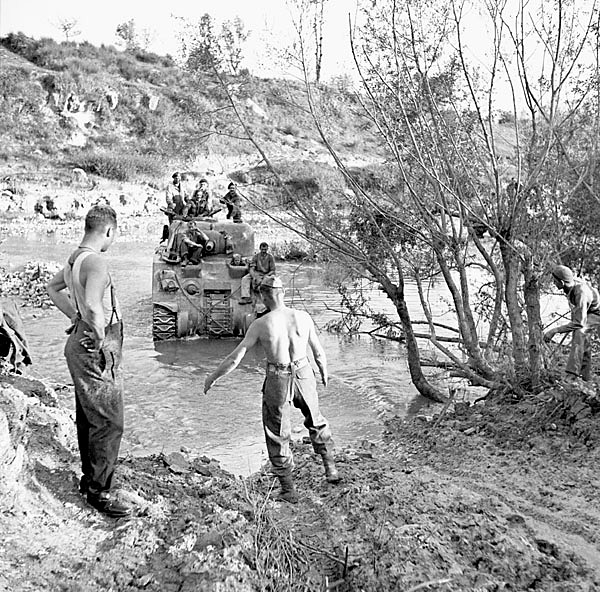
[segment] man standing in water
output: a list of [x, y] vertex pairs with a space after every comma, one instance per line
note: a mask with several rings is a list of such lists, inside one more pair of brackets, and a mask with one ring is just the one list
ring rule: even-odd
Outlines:
[[301, 410], [305, 418], [304, 425], [308, 428], [314, 451], [323, 457], [327, 482], [338, 483], [340, 479], [332, 454], [333, 444], [328, 422], [320, 413], [314, 372], [307, 357], [308, 347], [312, 350], [324, 387], [328, 380], [325, 352], [320, 343], [311, 317], [305, 312], [289, 308], [284, 303], [284, 289], [281, 280], [273, 275], [264, 279], [260, 287], [260, 294], [269, 312], [251, 324], [244, 338], [234, 351], [225, 358], [216, 370], [206, 377], [204, 389], [205, 395], [219, 378], [233, 371], [240, 363], [248, 350], [259, 342], [263, 347], [267, 358], [266, 377], [263, 386], [262, 416], [267, 448], [274, 475], [279, 479], [281, 486], [280, 499], [293, 503], [298, 500], [292, 477], [293, 459], [290, 448], [291, 434], [290, 412], [292, 404]]
[[102, 254], [113, 244], [117, 227], [116, 212], [108, 205], [95, 205], [86, 214], [84, 236], [79, 246], [70, 256], [64, 268], [55, 275], [46, 288], [55, 305], [72, 321], [65, 349], [67, 364], [75, 387], [77, 432], [83, 475], [80, 481], [80, 492], [87, 495], [87, 502], [101, 512], [112, 517], [124, 517], [130, 514], [130, 508], [111, 497], [110, 490], [123, 430], [123, 414], [121, 358], [123, 336], [121, 315], [112, 281]]

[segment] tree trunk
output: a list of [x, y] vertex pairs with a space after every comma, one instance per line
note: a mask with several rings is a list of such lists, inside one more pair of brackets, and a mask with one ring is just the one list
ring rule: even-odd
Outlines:
[[477, 372], [482, 374], [485, 378], [490, 379], [494, 377], [494, 371], [484, 358], [480, 347], [476, 324], [471, 308], [469, 294], [469, 289], [464, 258], [459, 246], [454, 246], [453, 251], [456, 264], [460, 279], [461, 292], [463, 307], [463, 313], [465, 325], [465, 333], [469, 334], [468, 348], [469, 358], [469, 363]]
[[513, 359], [515, 366], [515, 371], [517, 375], [524, 375], [527, 371], [525, 339], [523, 327], [522, 311], [518, 301], [519, 257], [512, 246], [504, 241], [500, 242], [500, 251], [502, 256], [505, 272], [505, 298], [511, 331]]
[[[447, 262], [444, 257], [444, 253], [437, 249], [434, 249], [435, 254], [447, 287], [451, 294], [453, 300], [459, 328], [466, 352], [469, 358], [469, 362], [476, 372], [488, 379], [493, 378], [493, 372], [490, 366], [484, 359], [479, 346], [479, 340], [471, 311], [465, 312], [465, 299], [460, 291], [468, 288], [464, 274], [461, 274], [461, 289], [456, 285]], [[455, 260], [456, 264], [460, 266], [461, 262]]]
[[533, 263], [530, 256], [526, 258], [526, 263], [523, 270], [524, 278], [524, 295], [526, 307], [528, 328], [528, 350], [529, 366], [531, 382], [532, 387], [537, 387], [540, 383], [542, 367], [542, 352], [541, 347], [543, 336], [540, 306], [540, 289], [539, 280], [533, 269]]
[[398, 313], [406, 339], [408, 362], [411, 380], [421, 395], [436, 402], [444, 402], [448, 399], [441, 392], [430, 384], [425, 377], [422, 370], [418, 345], [414, 334], [410, 317], [404, 296], [403, 286], [398, 286], [389, 281], [389, 279], [380, 277], [379, 279], [387, 295], [393, 303]]

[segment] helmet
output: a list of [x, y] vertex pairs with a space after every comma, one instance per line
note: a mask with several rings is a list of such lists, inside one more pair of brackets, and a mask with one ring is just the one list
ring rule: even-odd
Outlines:
[[556, 279], [560, 281], [567, 282], [567, 283], [573, 281], [574, 277], [572, 270], [567, 267], [563, 265], [556, 265], [552, 270], [552, 276]]

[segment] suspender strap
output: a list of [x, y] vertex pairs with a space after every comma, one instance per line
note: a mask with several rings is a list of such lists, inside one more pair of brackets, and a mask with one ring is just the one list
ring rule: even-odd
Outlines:
[[[77, 296], [78, 292], [75, 288], [76, 284], [81, 287], [80, 276], [81, 266], [85, 258], [92, 253], [89, 251], [83, 251], [76, 256], [72, 263], [70, 263], [70, 277], [71, 281], [70, 284], [66, 282], [72, 295], [72, 299], [79, 316], [82, 317], [81, 310], [80, 310]], [[116, 291], [109, 273], [110, 300], [111, 312], [109, 320], [106, 326], [113, 324], [113, 321], [118, 322], [120, 321], [116, 296]], [[102, 300], [104, 310], [104, 296]]]

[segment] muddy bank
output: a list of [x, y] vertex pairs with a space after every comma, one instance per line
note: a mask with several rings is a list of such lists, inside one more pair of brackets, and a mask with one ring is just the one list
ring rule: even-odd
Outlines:
[[[74, 486], [78, 473], [73, 418], [58, 406], [56, 395], [42, 383], [19, 377], [3, 376], [0, 381], [0, 533], [0, 590], [152, 591], [355, 590], [496, 590], [591, 591], [600, 589], [600, 515], [598, 496], [595, 389], [587, 395], [558, 388], [527, 400], [498, 399], [446, 409], [443, 414], [389, 421], [386, 446], [376, 447], [367, 442], [335, 453], [344, 482], [337, 486], [327, 484], [309, 444], [295, 442], [296, 474], [301, 500], [296, 506], [269, 500], [273, 481], [265, 472], [243, 481], [223, 471], [216, 460], [186, 453], [122, 459], [117, 471], [119, 494], [137, 507], [133, 519], [116, 521], [102, 517], [87, 505]], [[572, 414], [584, 397], [586, 410]]]

